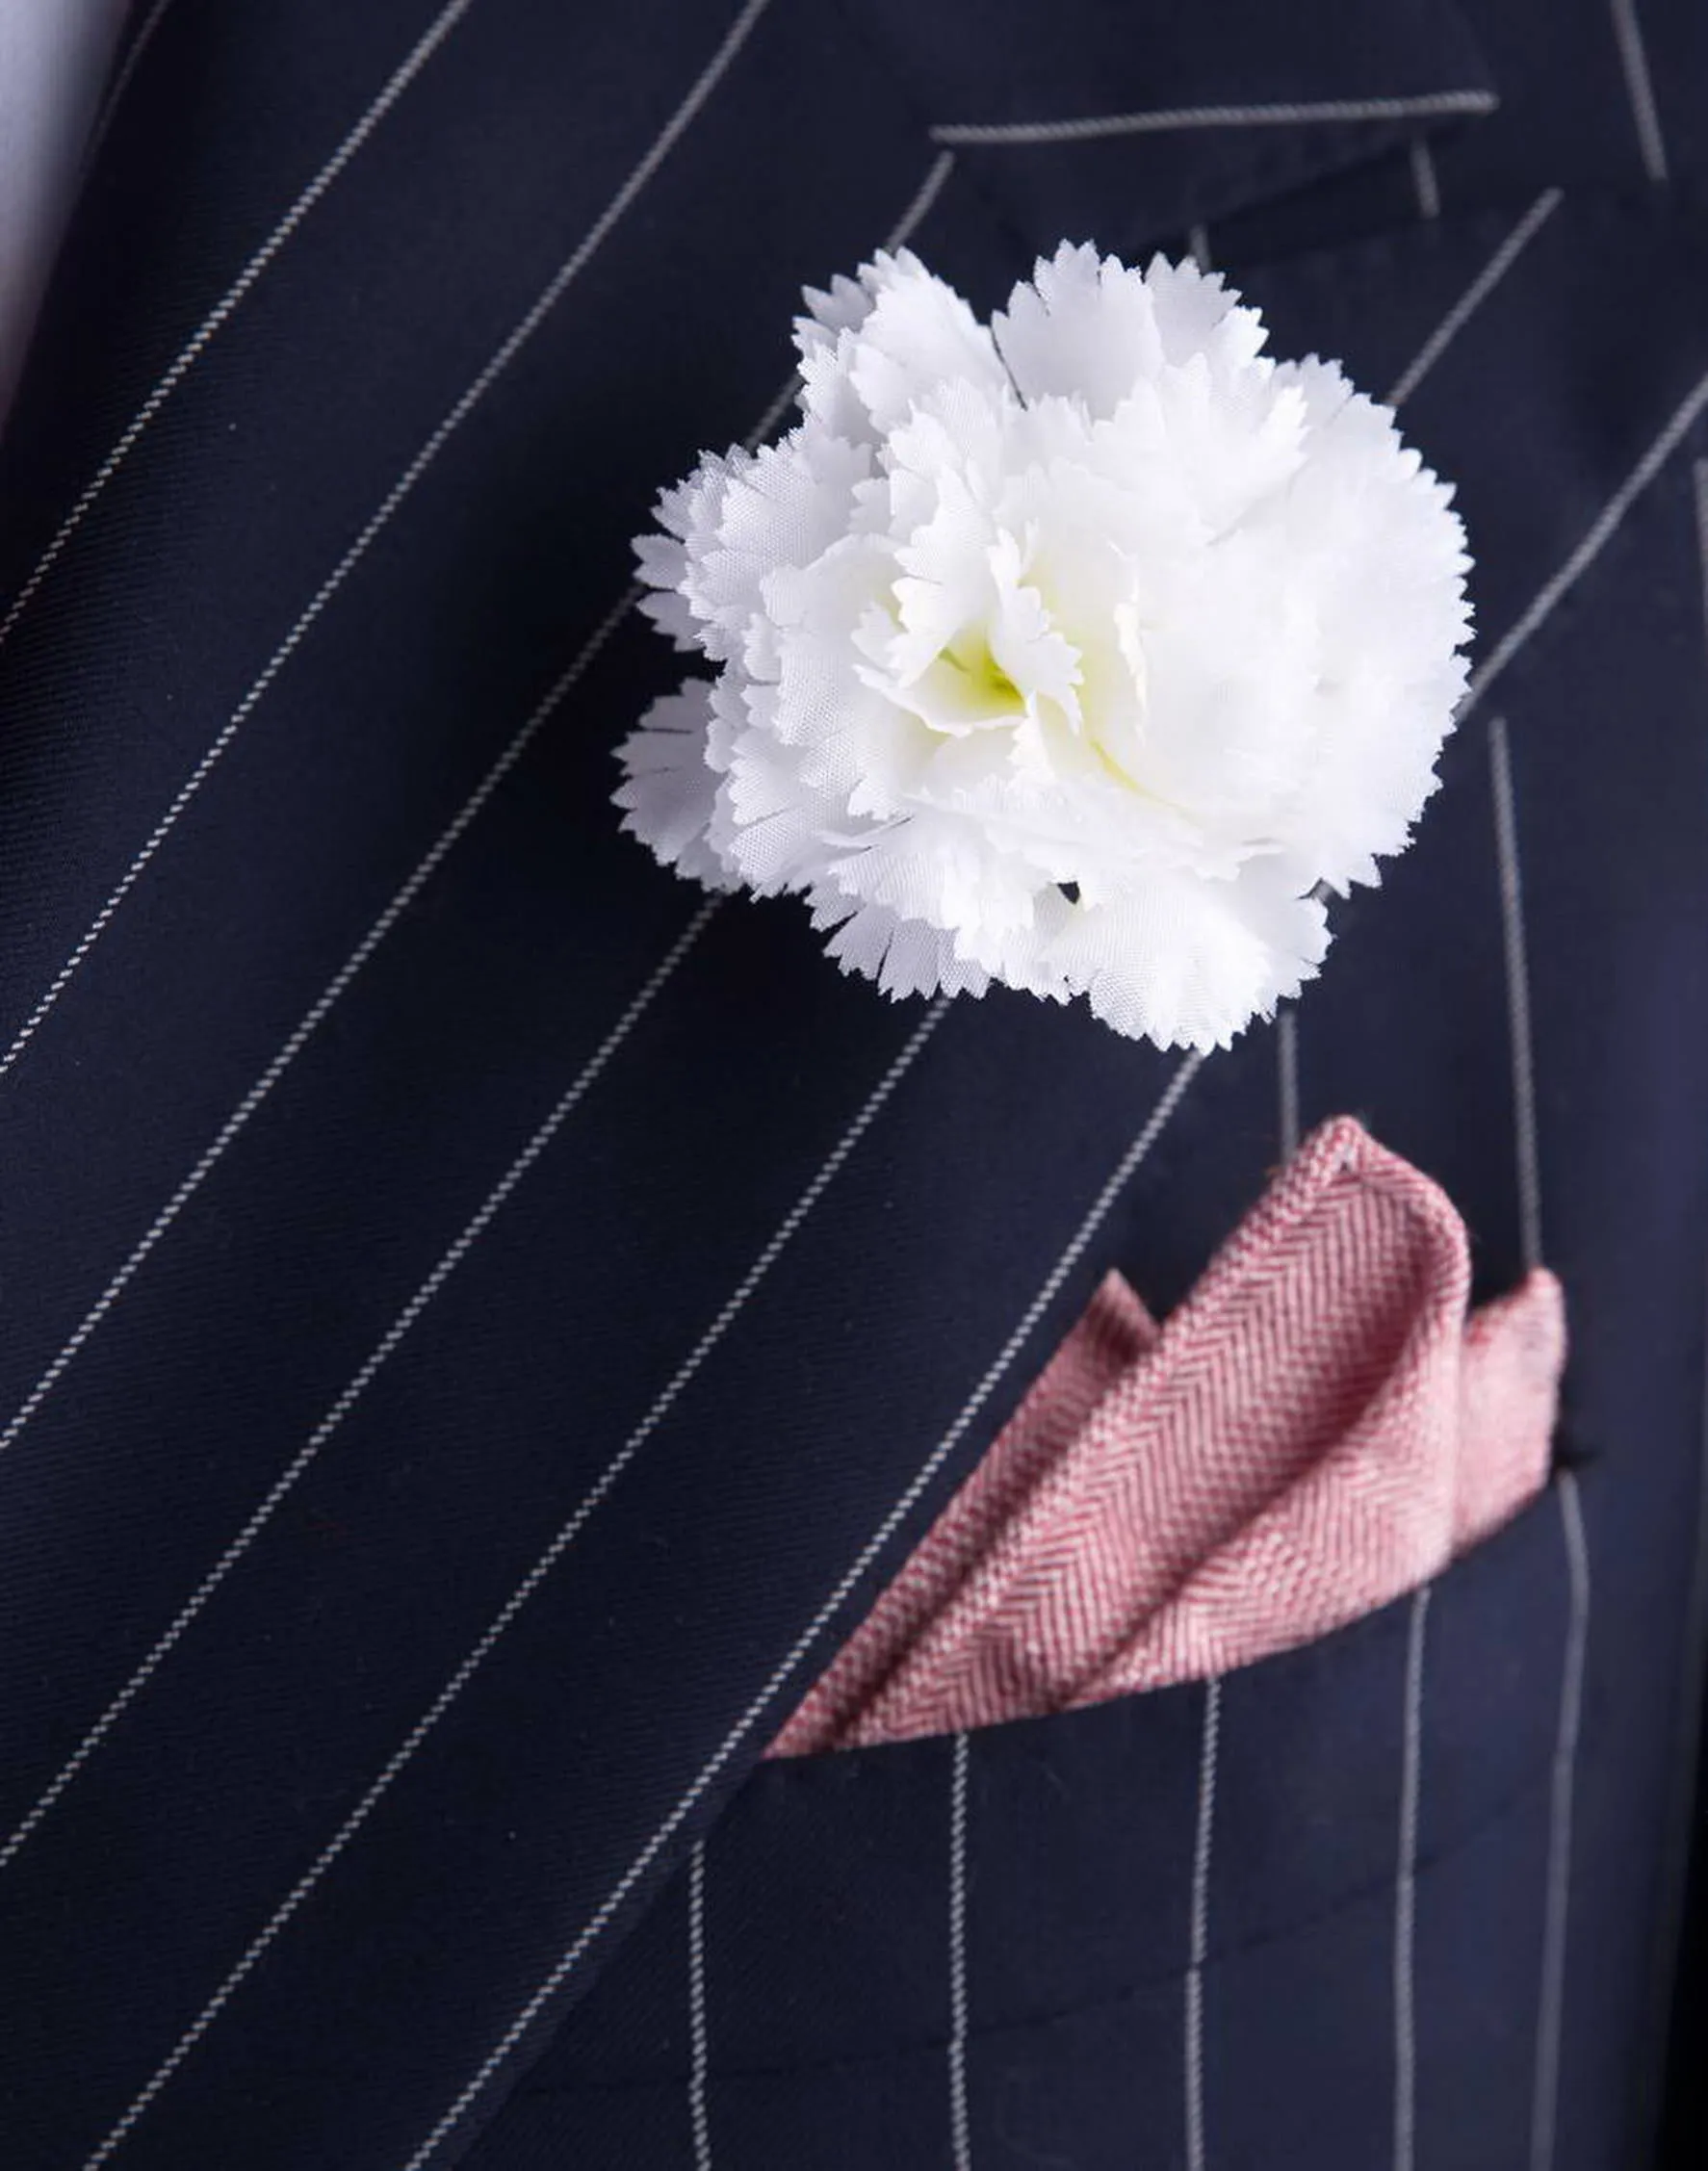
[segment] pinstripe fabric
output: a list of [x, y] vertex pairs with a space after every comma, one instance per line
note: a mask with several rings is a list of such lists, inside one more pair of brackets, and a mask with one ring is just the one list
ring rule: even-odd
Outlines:
[[707, 1937], [705, 1889], [707, 1842], [699, 1841], [690, 1855], [688, 1901], [688, 1966], [689, 2016], [692, 2062], [689, 2079], [689, 2114], [692, 2132], [695, 2171], [712, 2171], [713, 2158], [708, 2088], [711, 2063], [711, 2041], [707, 1976]]
[[1184, 2112], [1185, 2157], [1189, 2171], [1203, 2171], [1207, 2161], [1205, 2138], [1205, 2086], [1203, 2042], [1203, 1972], [1208, 1953], [1216, 1778], [1220, 1728], [1221, 1680], [1213, 1675], [1204, 1685], [1199, 1795], [1192, 1865], [1190, 1951], [1185, 1983], [1184, 2040]]
[[971, 1754], [970, 1735], [962, 1731], [953, 1739], [950, 1805], [950, 1837], [948, 1879], [950, 2029], [948, 2046], [949, 2134], [953, 2171], [973, 2171], [968, 2087], [968, 2045], [970, 2019], [968, 1951], [970, 1780]]
[[1424, 1583], [1412, 1596], [1409, 1608], [1393, 1940], [1394, 2102], [1392, 2159], [1395, 2171], [1413, 2171], [1416, 2160], [1417, 2032], [1415, 1957], [1418, 1860], [1417, 1847], [1428, 1617], [1434, 1586]]
[[[1700, 1404], [1708, 784], [1690, 470], [1708, 400], [1701, 25], [1683, 5], [1375, 4], [1321, 20], [1267, 10], [984, 9], [802, 0], [571, 11], [537, 0], [306, 0], [275, 12], [171, 0], [112, 108], [0, 460], [0, 1288], [1, 2160], [18, 2170], [737, 2164], [744, 2171], [1037, 2163], [1345, 2166], [1622, 2166], [1641, 2158], [1631, 2087], [1679, 1691]], [[1562, 1491], [1434, 1586], [1418, 1671], [1403, 1607], [1219, 1685], [1210, 1822], [1201, 1688], [965, 1737], [756, 1769], [762, 1747], [1117, 1262], [1166, 1305], [1258, 1193], [1275, 1153], [1276, 1043], [1184, 1068], [1020, 1000], [896, 1012], [829, 971], [786, 907], [697, 907], [616, 834], [609, 748], [671, 666], [620, 604], [650, 491], [697, 449], [749, 432], [784, 379], [791, 297], [902, 228], [983, 305], [1063, 231], [1135, 252], [1197, 229], [1271, 314], [1278, 351], [1324, 349], [1382, 385], [1427, 353], [1408, 425], [1460, 491], [1479, 553], [1480, 680], [1414, 852], [1358, 901], [1286, 1051], [1299, 1121], [1347, 1107], [1447, 1187], [1475, 1233], [1488, 1289], [1514, 1279], [1532, 1229], [1513, 1116], [1512, 897], [1521, 895], [1528, 1094], [1541, 1238], [1578, 1322]]]

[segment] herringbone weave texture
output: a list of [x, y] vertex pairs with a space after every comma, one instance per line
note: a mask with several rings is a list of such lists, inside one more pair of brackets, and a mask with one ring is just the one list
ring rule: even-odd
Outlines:
[[1307, 1142], [1176, 1315], [1160, 1331], [1122, 1278], [1112, 1274], [1009, 1425], [773, 1745], [784, 1754], [919, 1736], [1076, 1706], [1119, 1693], [1224, 1671], [1325, 1633], [1417, 1586], [1516, 1510], [1544, 1481], [1566, 1344], [1562, 1289], [1545, 1270], [1470, 1317], [1467, 1233], [1442, 1191], [1348, 1119], [1335, 1119]]

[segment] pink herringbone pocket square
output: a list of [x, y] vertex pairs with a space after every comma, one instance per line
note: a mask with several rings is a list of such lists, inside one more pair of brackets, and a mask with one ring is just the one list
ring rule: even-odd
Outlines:
[[1126, 1692], [1221, 1672], [1321, 1635], [1413, 1589], [1513, 1513], [1544, 1483], [1566, 1342], [1562, 1289], [1544, 1269], [1468, 1318], [1469, 1251], [1463, 1224], [1439, 1187], [1346, 1118], [1315, 1132], [1215, 1260], [1188, 1301], [1159, 1329], [1121, 1277], [1112, 1274], [998, 1438], [771, 1747], [783, 1755], [903, 1739], [1081, 1706]]

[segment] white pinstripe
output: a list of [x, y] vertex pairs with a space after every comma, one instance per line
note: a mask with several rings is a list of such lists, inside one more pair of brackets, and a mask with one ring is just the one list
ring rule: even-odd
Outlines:
[[[83, 2168], [90, 2171], [110, 2159], [391, 1789], [531, 1597], [570, 1547], [726, 1334], [905, 1076], [945, 1014], [948, 998], [940, 996], [923, 1018], [818, 1170], [724, 1304], [574, 1512], [498, 1612], [306, 1871], [301, 1874]], [[295, 1464], [263, 1505], [267, 1514], [300, 1469]], [[528, 1155], [513, 1165], [506, 1181], [520, 1180]], [[544, 1125], [528, 1150], [534, 1154], [545, 1145]], [[696, 930], [715, 907], [708, 904], [696, 918]]]
[[1522, 1260], [1528, 1269], [1540, 1266], [1543, 1257], [1534, 1052], [1520, 860], [1509, 741], [1505, 717], [1495, 717], [1488, 734], [1502, 914], [1514, 1127], [1516, 1174]]
[[945, 123], [931, 127], [931, 140], [945, 145], [1021, 145], [1054, 143], [1188, 129], [1354, 122], [1489, 113], [1496, 109], [1499, 100], [1487, 90], [1466, 90], [1415, 96], [1281, 104], [1213, 105], [1062, 119], [1001, 123]]
[[1188, 230], [1188, 244], [1191, 254], [1199, 271], [1207, 275], [1213, 271], [1214, 267], [1207, 226], [1202, 222], [1196, 222]]
[[[1540, 195], [1493, 252], [1488, 262], [1433, 330], [1423, 346], [1387, 396], [1387, 403], [1397, 409], [1406, 401], [1510, 271], [1561, 200], [1561, 192], [1552, 188]], [[1287, 1006], [1278, 1018], [1278, 1056], [1281, 1147], [1284, 1159], [1296, 1152], [1300, 1135], [1300, 1106], [1298, 1073], [1298, 1016], [1296, 1006]]]
[[1414, 1592], [1410, 1612], [1405, 1675], [1402, 1778], [1396, 1871], [1393, 1974], [1395, 2080], [1393, 2125], [1393, 2171], [1414, 2171], [1416, 2047], [1415, 2009], [1415, 1902], [1422, 1750], [1422, 1720], [1426, 1633], [1432, 1588], [1428, 1583]]
[[269, 1525], [278, 1510], [549, 1145], [664, 987], [717, 909], [718, 899], [702, 904], [592, 1055], [414, 1293], [263, 1498], [0, 1849], [0, 1871], [14, 1858]]
[[706, 1841], [697, 1842], [690, 1856], [688, 1902], [689, 1908], [688, 1947], [690, 2027], [689, 2104], [695, 2171], [713, 2171], [708, 2100], [710, 2062], [710, 2036], [706, 1974], [705, 1889]]
[[[632, 584], [609, 611], [496, 761], [233, 1111], [0, 1434], [0, 1453], [12, 1446], [108, 1315], [129, 1283], [503, 781], [625, 618], [643, 589]], [[187, 1611], [171, 1624], [17, 1829], [0, 1848], [0, 1871], [5, 1869], [194, 1615]], [[628, 1010], [578, 1086], [583, 1090], [658, 994], [711, 914], [707, 908]], [[898, 247], [934, 202], [953, 156], [940, 155], [885, 246]], [[190, 1602], [197, 1612], [237, 1561], [223, 1556]], [[794, 391], [793, 377], [749, 437], [761, 436]]]
[[1296, 1008], [1290, 1004], [1281, 1010], [1277, 1021], [1277, 1045], [1280, 1150], [1283, 1160], [1290, 1160], [1298, 1150], [1301, 1131], [1297, 1018]]
[[967, 1934], [970, 1739], [965, 1730], [954, 1736], [951, 1787], [949, 1870], [949, 1966], [950, 2026], [948, 2064], [952, 2171], [972, 2171], [967, 2068], [969, 2007]]
[[1635, 0], [1609, 0], [1629, 102], [1645, 173], [1650, 182], [1663, 185], [1669, 181], [1669, 163], [1643, 36]]
[[1153, 1112], [1099, 1193], [1085, 1218], [958, 1414], [819, 1609], [561, 1957], [507, 2027], [401, 2171], [422, 2171], [561, 1984], [566, 1980], [792, 1678], [901, 1527], [1013, 1365], [1127, 1183], [1147, 1156], [1204, 1059], [1196, 1052], [1182, 1061]]
[[[314, 175], [171, 362], [72, 505], [0, 623], [0, 644], [2, 648], [60, 556], [164, 406], [314, 206], [319, 202], [471, 6], [474, 0], [449, 0], [328, 159]], [[96, 127], [104, 132], [131, 72], [157, 25], [164, 4], [140, 29]]]
[[1695, 382], [1568, 556], [1474, 673], [1457, 717], [1461, 728], [1494, 684], [1551, 615], [1557, 606], [1598, 558], [1635, 503], [1671, 456], [1708, 404], [1708, 372]]
[[1552, 1781], [1545, 1907], [1529, 2171], [1552, 2171], [1556, 2137], [1569, 1910], [1573, 1804], [1591, 1598], [1590, 1562], [1575, 1472], [1563, 1470], [1557, 1485], [1568, 1567], [1570, 1600]]
[[1412, 138], [1410, 147], [1410, 158], [1413, 186], [1421, 218], [1429, 220], [1439, 219], [1441, 207], [1438, 183], [1432, 151], [1427, 137], [1420, 134]]
[[577, 246], [421, 447], [320, 586], [179, 790], [0, 1059], [0, 1079], [12, 1069], [205, 782], [298, 646], [462, 425], [529, 341], [653, 176], [708, 100], [770, 0], [745, 0], [745, 5], [668, 121]]
[[1421, 381], [1476, 311], [1500, 283], [1562, 200], [1562, 191], [1552, 187], [1541, 194], [1492, 254], [1486, 266], [1444, 318], [1387, 396], [1388, 404], [1397, 408], [1413, 395]]
[[1203, 1974], [1207, 1956], [1210, 1874], [1220, 1738], [1222, 1681], [1214, 1675], [1205, 1682], [1191, 1891], [1190, 1954], [1185, 1985], [1184, 2034], [1184, 2101], [1187, 2171], [1205, 2171], [1203, 2014]]
[[931, 211], [956, 166], [955, 153], [945, 150], [934, 159], [918, 192], [906, 208], [884, 246], [893, 252], [902, 246]]
[[[1590, 1564], [1576, 1475], [1562, 1470], [1557, 1485], [1569, 1579], [1569, 1606], [1552, 1780], [1529, 2171], [1553, 2171], [1567, 1949], [1574, 1793], [1591, 1598]], [[1522, 1253], [1527, 1267], [1537, 1266], [1542, 1257], [1540, 1186], [1535, 1099], [1535, 1073], [1520, 866], [1509, 740], [1505, 718], [1496, 716], [1488, 729], [1502, 906]], [[1634, 502], [1686, 433], [1708, 394], [1708, 377], [1703, 377], [1676, 410], [1555, 576], [1546, 583], [1476, 677], [1461, 711], [1461, 720], [1599, 555]]]
[[[781, 386], [760, 418], [743, 439], [744, 447], [751, 452], [770, 437], [772, 431], [798, 397], [803, 385], [798, 371], [790, 374]], [[645, 592], [643, 585], [637, 584], [630, 593], [636, 599]]]
[[[1530, 2150], [1530, 2171], [1552, 2171], [1555, 2150], [1568, 1927], [1574, 1793], [1591, 1598], [1590, 1562], [1575, 1472], [1562, 1470], [1557, 1485], [1569, 1581], [1569, 1605], [1552, 1782]], [[1490, 724], [1489, 738], [1503, 916], [1522, 1250], [1527, 1267], [1541, 1260], [1541, 1214], [1528, 973], [1514, 799], [1506, 719], [1496, 716]], [[1682, 435], [1707, 380], [1675, 413], [1577, 548], [1508, 637], [1507, 656], [1514, 655], [1576, 579], [1592, 564], [1637, 495]]]

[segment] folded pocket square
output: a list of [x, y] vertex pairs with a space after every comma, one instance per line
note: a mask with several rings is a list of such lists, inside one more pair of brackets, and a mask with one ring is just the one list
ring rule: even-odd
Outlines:
[[1545, 1269], [1470, 1317], [1467, 1232], [1436, 1184], [1342, 1117], [1310, 1137], [1214, 1261], [1187, 1302], [1159, 1328], [1120, 1275], [1111, 1274], [1012, 1419], [772, 1745], [771, 1754], [794, 1754], [917, 1737], [1085, 1705], [1116, 1694], [1225, 1671], [1327, 1632], [1412, 1589], [1513, 1513], [1544, 1484], [1566, 1342], [1562, 1290]]

